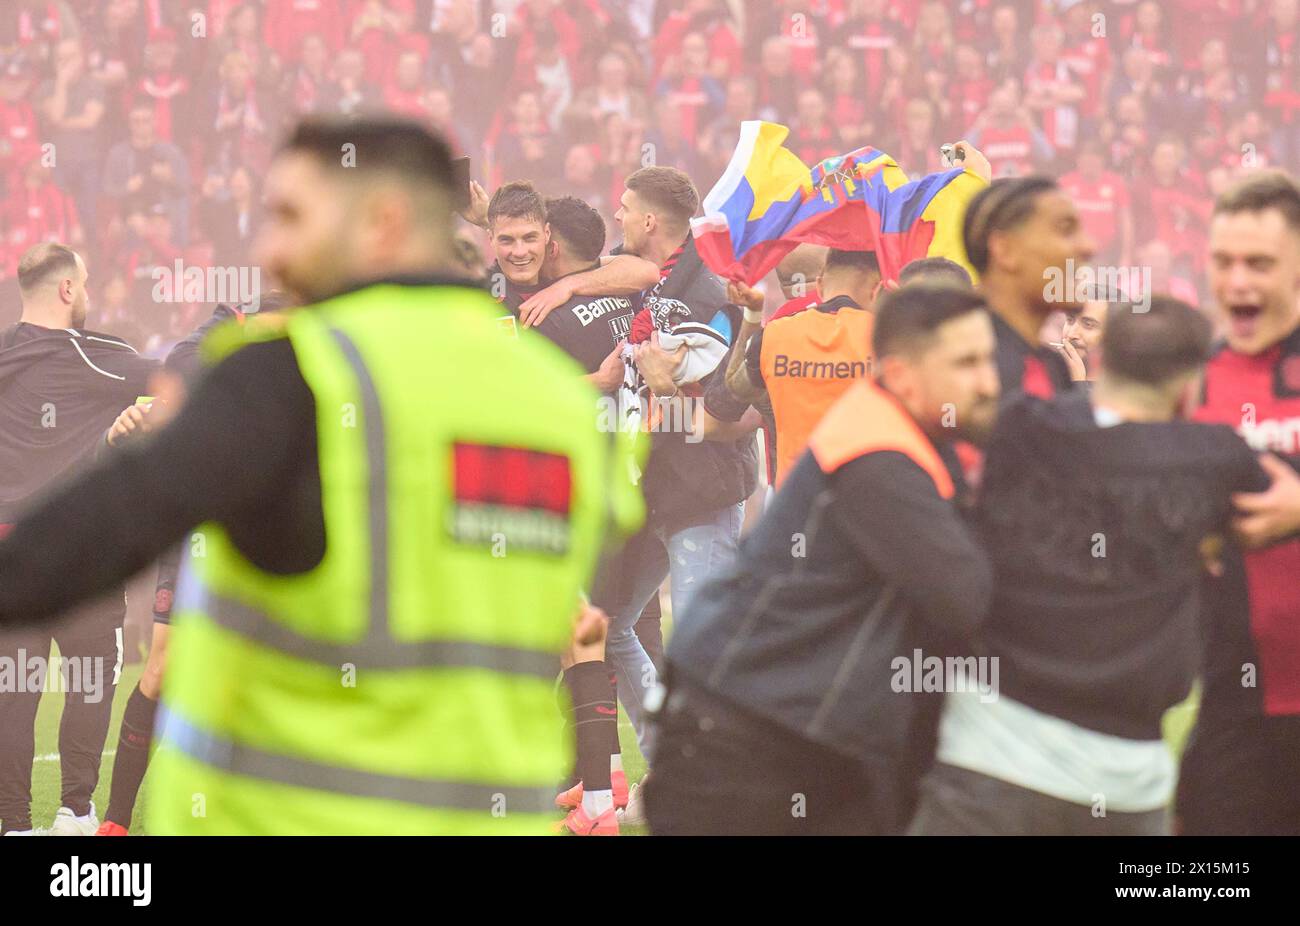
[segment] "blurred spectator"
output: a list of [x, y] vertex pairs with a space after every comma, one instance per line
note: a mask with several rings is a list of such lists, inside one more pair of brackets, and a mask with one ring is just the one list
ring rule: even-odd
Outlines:
[[1054, 150], [1027, 110], [1021, 105], [1019, 86], [1014, 79], [1007, 79], [990, 94], [989, 105], [966, 134], [967, 139], [989, 158], [994, 178], [1027, 175], [1054, 158]]
[[682, 121], [681, 132], [687, 142], [693, 145], [698, 142], [700, 128], [709, 122], [723, 108], [724, 94], [717, 80], [709, 74], [709, 46], [704, 34], [698, 31], [689, 33], [682, 40], [679, 53], [672, 57], [664, 70], [665, 75], [656, 88], [656, 99], [668, 99], [676, 108]]
[[1025, 106], [1036, 116], [1048, 142], [1059, 155], [1069, 154], [1077, 142], [1079, 127], [1078, 105], [1085, 99], [1085, 90], [1062, 55], [1063, 33], [1058, 25], [1051, 23], [1034, 27], [1031, 34], [1033, 54], [1025, 75]]
[[220, 174], [211, 174], [205, 179], [199, 208], [198, 223], [204, 235], [212, 244], [214, 262], [221, 266], [244, 266], [248, 264], [248, 254], [257, 228], [259, 199], [252, 173], [244, 167], [237, 167], [228, 178]]
[[787, 146], [807, 164], [813, 165], [825, 159], [845, 153], [844, 143], [837, 128], [829, 118], [825, 99], [820, 90], [808, 88], [800, 94], [797, 105], [797, 117], [794, 121]]
[[1263, 102], [1276, 139], [1275, 143], [1279, 153], [1293, 165], [1300, 161], [1300, 0], [1273, 0], [1267, 25], [1263, 32], [1266, 37], [1263, 53], [1260, 59], [1263, 63]]
[[22, 183], [22, 170], [40, 151], [39, 131], [34, 111], [27, 98], [32, 85], [31, 68], [22, 53], [14, 53], [8, 61], [0, 62], [0, 182], [6, 192], [15, 189]]
[[645, 121], [649, 114], [645, 93], [630, 85], [630, 67], [628, 61], [621, 53], [610, 51], [602, 55], [597, 64], [596, 83], [578, 94], [573, 105], [597, 117], [616, 111], [624, 118]]
[[336, 91], [332, 103], [326, 110], [339, 115], [353, 115], [379, 105], [377, 89], [367, 82], [364, 73], [364, 60], [360, 52], [354, 49], [346, 49], [339, 54], [335, 64]]
[[757, 79], [757, 118], [769, 121], [783, 122], [793, 114], [800, 83], [792, 68], [792, 56], [789, 40], [783, 36], [773, 36], [763, 41]]
[[890, 152], [895, 158], [902, 169], [915, 179], [943, 168], [939, 147], [934, 140], [944, 136], [937, 132], [937, 121], [935, 107], [925, 99], [916, 98], [909, 101], [905, 113], [903, 131], [897, 143]]
[[1104, 146], [1097, 139], [1087, 139], [1079, 146], [1076, 169], [1064, 175], [1060, 180], [1061, 187], [1075, 203], [1085, 230], [1096, 244], [1096, 261], [1101, 264], [1131, 266], [1133, 251], [1133, 219], [1128, 185], [1121, 176], [1105, 169]]
[[[285, 63], [296, 65], [303, 35], [314, 32], [322, 36], [331, 52], [337, 52], [344, 44], [347, 20], [345, 14], [343, 0], [265, 0], [264, 40], [267, 47]], [[231, 18], [237, 18], [241, 13], [235, 12]], [[244, 7], [253, 7], [250, 2]]]
[[1020, 16], [1016, 6], [1011, 4], [1002, 4], [993, 12], [990, 23], [990, 35], [986, 37], [986, 60], [988, 70], [995, 80], [1022, 76], [1023, 63], [1027, 57], [1023, 33], [1021, 29]]
[[721, 0], [686, 0], [681, 8], [670, 12], [663, 22], [654, 43], [655, 76], [665, 71], [668, 61], [680, 54], [687, 35], [691, 33], [700, 33], [705, 40], [704, 57], [710, 74], [717, 81], [739, 72], [743, 65], [742, 47], [732, 26], [730, 14]]
[[1197, 275], [1204, 259], [1212, 203], [1204, 186], [1184, 168], [1184, 146], [1176, 136], [1166, 135], [1160, 139], [1151, 153], [1148, 172], [1139, 182], [1134, 192], [1135, 213], [1138, 223], [1137, 234], [1141, 240], [1158, 239], [1168, 246], [1175, 270], [1188, 270]]
[[55, 179], [62, 189], [70, 193], [86, 228], [95, 230], [99, 189], [99, 164], [103, 154], [101, 125], [105, 111], [104, 90], [87, 70], [84, 49], [79, 39], [67, 38], [59, 41], [55, 47], [54, 76], [38, 89], [36, 96], [47, 125], [46, 137], [54, 146]]
[[516, 98], [513, 110], [513, 119], [501, 134], [496, 158], [501, 174], [498, 184], [509, 179], [527, 179], [549, 194], [554, 190], [550, 182], [555, 176], [552, 152], [552, 133], [543, 113], [538, 94], [529, 90], [520, 93]]
[[413, 0], [350, 0], [349, 43], [360, 50], [365, 61], [366, 77], [371, 83], [383, 85], [393, 78], [394, 63], [407, 53], [415, 51], [418, 63], [422, 66], [429, 47], [428, 38], [414, 31], [415, 7]]
[[9, 272], [16, 272], [18, 259], [30, 248], [39, 242], [61, 242], [79, 248], [84, 242], [84, 235], [75, 207], [70, 198], [57, 187], [48, 168], [42, 165], [40, 157], [36, 157], [29, 161], [24, 171], [22, 183], [6, 195], [3, 208], [4, 226], [7, 230], [6, 247], [10, 263]]
[[245, 164], [260, 172], [269, 164], [272, 145], [278, 136], [279, 124], [273, 102], [267, 94], [256, 86], [248, 56], [241, 51], [229, 51], [222, 59], [219, 72], [220, 81], [210, 103], [203, 130], [214, 133], [216, 159], [221, 165]]
[[130, 134], [129, 140], [117, 144], [110, 151], [104, 168], [103, 185], [104, 193], [115, 200], [121, 215], [144, 210], [159, 204], [163, 206], [177, 242], [185, 243], [188, 233], [189, 180], [186, 161], [177, 146], [158, 138], [156, 126], [156, 110], [147, 97], [140, 96], [131, 107], [128, 115]]
[[868, 99], [876, 99], [884, 86], [886, 52], [900, 43], [902, 34], [898, 24], [886, 18], [887, 0], [849, 0], [850, 13], [840, 32], [843, 44], [851, 51], [860, 55], [860, 71], [863, 77], [862, 90], [863, 96]]
[[153, 102], [157, 138], [170, 142], [182, 137], [190, 137], [188, 131], [176, 132], [175, 127], [178, 120], [186, 129], [190, 86], [188, 79], [176, 71], [178, 48], [174, 31], [166, 26], [150, 34], [144, 55], [144, 72], [136, 86], [136, 91]]
[[573, 82], [568, 61], [562, 53], [558, 36], [551, 24], [544, 22], [539, 27], [534, 38], [534, 50], [529, 78], [525, 85], [535, 87], [540, 94], [540, 102], [552, 129], [558, 129], [561, 117], [573, 97]]

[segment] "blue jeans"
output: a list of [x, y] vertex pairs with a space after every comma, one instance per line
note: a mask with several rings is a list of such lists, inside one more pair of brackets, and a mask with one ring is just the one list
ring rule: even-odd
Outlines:
[[642, 611], [666, 578], [671, 578], [671, 600], [674, 621], [680, 621], [696, 588], [734, 560], [743, 516], [743, 502], [718, 511], [711, 521], [669, 533], [663, 528], [650, 524], [628, 541], [619, 557], [619, 568], [623, 570], [618, 597], [608, 602], [595, 601], [609, 614], [610, 623], [606, 647], [606, 660], [613, 668], [617, 681], [618, 697], [633, 724], [642, 753], [651, 762], [654, 742], [644, 705], [647, 693], [658, 686], [657, 672], [633, 628]]

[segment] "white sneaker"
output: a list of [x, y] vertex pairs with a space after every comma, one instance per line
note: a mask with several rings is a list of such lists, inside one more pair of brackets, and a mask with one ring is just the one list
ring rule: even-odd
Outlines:
[[5, 836], [34, 836], [34, 831], [30, 829], [29, 830], [21, 831], [12, 830], [4, 833]]
[[93, 836], [100, 825], [93, 802], [91, 801], [88, 814], [81, 816], [74, 815], [71, 809], [65, 806], [60, 808], [57, 812], [52, 826], [49, 832], [50, 836]]
[[644, 802], [642, 790], [642, 783], [635, 783], [629, 788], [628, 802], [626, 807], [617, 811], [617, 818], [620, 825], [643, 826], [647, 824], [644, 807]]

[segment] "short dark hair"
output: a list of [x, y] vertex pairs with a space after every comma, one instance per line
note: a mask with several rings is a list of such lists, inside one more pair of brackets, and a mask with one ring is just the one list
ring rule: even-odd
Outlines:
[[487, 215], [489, 227], [494, 226], [500, 218], [519, 218], [532, 219], [542, 224], [547, 222], [547, 211], [545, 202], [542, 196], [530, 182], [519, 180], [504, 184], [495, 191], [489, 203]]
[[877, 256], [874, 251], [858, 250], [848, 250], [832, 248], [827, 253], [823, 270], [823, 274], [839, 269], [846, 269], [861, 273], [873, 273], [879, 275], [881, 271]]
[[560, 238], [571, 250], [575, 258], [592, 263], [599, 259], [604, 249], [606, 237], [605, 224], [598, 211], [585, 202], [572, 195], [545, 200], [546, 216], [554, 236]]
[[938, 328], [948, 321], [973, 312], [988, 312], [988, 307], [984, 297], [973, 289], [933, 283], [919, 283], [887, 292], [877, 302], [872, 345], [874, 357], [878, 358], [903, 352], [914, 353], [926, 348], [933, 339]]
[[672, 222], [683, 225], [687, 224], [699, 208], [699, 195], [689, 176], [680, 169], [664, 166], [649, 166], [637, 170], [626, 179], [625, 187], [644, 200], [654, 210], [662, 213]]
[[452, 192], [455, 182], [450, 149], [441, 136], [414, 121], [380, 116], [351, 119], [311, 116], [300, 122], [280, 149], [284, 152], [302, 152], [312, 155], [325, 167], [364, 176], [373, 172], [391, 174], [414, 186], [426, 185], [444, 192]]
[[1242, 212], [1260, 212], [1271, 209], [1279, 210], [1291, 231], [1300, 233], [1300, 185], [1292, 177], [1280, 170], [1263, 170], [1250, 174], [1224, 192], [1215, 203], [1213, 215], [1234, 214]]
[[963, 266], [945, 257], [936, 256], [917, 259], [906, 264], [899, 273], [898, 283], [902, 286], [917, 281], [940, 283], [966, 288], [972, 287], [973, 283], [969, 273]]
[[1033, 216], [1035, 199], [1042, 194], [1060, 189], [1057, 182], [1048, 176], [1035, 175], [1026, 177], [997, 180], [974, 197], [968, 206], [963, 219], [963, 240], [968, 259], [977, 272], [984, 273], [987, 269], [990, 258], [988, 244], [991, 234], [1012, 230]]
[[1103, 370], [1121, 380], [1151, 386], [1161, 386], [1180, 376], [1193, 373], [1209, 359], [1214, 328], [1204, 313], [1169, 295], [1152, 296], [1146, 312], [1129, 302], [1116, 303], [1109, 308], [1101, 343], [1101, 363]]
[[18, 269], [18, 279], [20, 292], [31, 292], [56, 275], [61, 277], [75, 273], [77, 265], [77, 254], [70, 248], [59, 243], [43, 242], [34, 246], [24, 253], [19, 262]]

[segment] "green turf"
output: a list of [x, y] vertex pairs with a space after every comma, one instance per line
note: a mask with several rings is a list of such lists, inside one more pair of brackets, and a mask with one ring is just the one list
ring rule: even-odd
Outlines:
[[[58, 761], [41, 758], [58, 752], [58, 719], [62, 711], [63, 694], [49, 693], [44, 696], [37, 717], [36, 760], [33, 771], [33, 824], [37, 829], [49, 828], [60, 801]], [[1164, 736], [1176, 756], [1180, 754], [1196, 717], [1197, 693], [1193, 692], [1187, 701], [1166, 713], [1163, 726]], [[122, 712], [142, 668], [138, 664], [124, 667], [114, 702], [113, 716], [106, 743], [106, 752], [115, 753]], [[620, 706], [619, 727], [625, 769], [629, 782], [639, 782], [645, 772], [646, 764], [640, 752], [630, 723]], [[104, 756], [99, 783], [94, 795], [94, 801], [101, 820], [106, 812], [114, 755]], [[147, 775], [130, 829], [133, 835], [143, 833], [142, 812], [148, 793]], [[625, 835], [645, 835], [646, 828], [626, 826], [622, 831]]]
[[[61, 692], [47, 692], [42, 697], [36, 720], [35, 761], [32, 774], [33, 825], [37, 830], [49, 828], [60, 803], [60, 771], [58, 759], [48, 758], [58, 753], [58, 725], [62, 712], [64, 696]], [[110, 781], [122, 715], [126, 702], [140, 675], [143, 666], [138, 664], [124, 666], [114, 699], [113, 712], [106, 740], [99, 782], [92, 798], [101, 821], [107, 809]], [[140, 832], [141, 809], [145, 797], [143, 793], [137, 804], [135, 817], [130, 828], [132, 833]]]

